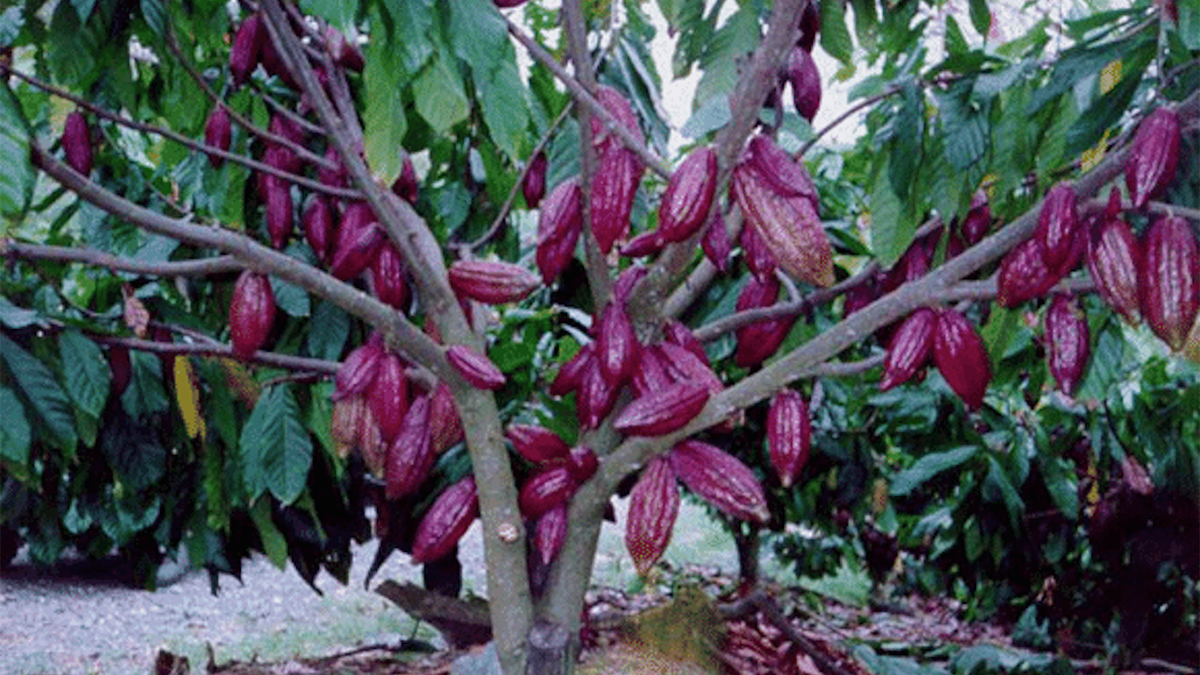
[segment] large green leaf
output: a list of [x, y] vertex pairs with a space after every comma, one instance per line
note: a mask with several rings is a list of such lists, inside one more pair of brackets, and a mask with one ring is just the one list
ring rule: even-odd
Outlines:
[[407, 82], [403, 62], [403, 51], [384, 34], [368, 43], [363, 78], [367, 94], [363, 125], [366, 158], [374, 173], [389, 182], [399, 175], [402, 165], [402, 140], [407, 129], [407, 119], [402, 94]]
[[446, 134], [456, 124], [466, 119], [469, 111], [469, 102], [463, 86], [461, 75], [456, 67], [444, 57], [436, 56], [413, 82], [413, 92], [418, 113], [427, 121], [437, 134]]
[[990, 469], [983, 485], [983, 492], [984, 498], [990, 501], [1000, 501], [1004, 503], [1013, 528], [1020, 531], [1020, 522], [1025, 509], [1024, 502], [1005, 469], [995, 456], [989, 456]]
[[977, 454], [979, 450], [978, 446], [968, 445], [940, 452], [932, 453], [923, 456], [911, 466], [897, 474], [891, 481], [890, 494], [897, 496], [903, 496], [907, 495], [937, 475], [962, 464], [969, 460]]
[[0, 427], [0, 459], [22, 466], [28, 465], [32, 432], [23, 408], [16, 394], [6, 387], [0, 387], [0, 420], [4, 420]]
[[821, 46], [825, 51], [838, 60], [852, 72], [854, 68], [854, 45], [846, 22], [845, 9], [841, 1], [820, 1], [821, 30], [819, 34]]
[[6, 335], [0, 334], [0, 357], [20, 392], [32, 408], [40, 422], [34, 429], [47, 434], [60, 448], [73, 453], [78, 439], [74, 424], [73, 414], [69, 400], [49, 369]]
[[497, 146], [512, 159], [519, 158], [526, 140], [529, 121], [529, 103], [515, 61], [504, 58], [486, 80], [477, 77], [475, 83], [484, 119]]
[[113, 468], [129, 486], [138, 491], [148, 487], [162, 478], [165, 472], [168, 454], [157, 436], [157, 428], [146, 421], [136, 421], [126, 415], [117, 415], [107, 420], [100, 438], [101, 449]]
[[240, 447], [244, 480], [249, 498], [256, 499], [267, 489], [280, 501], [286, 504], [293, 502], [303, 491], [312, 459], [312, 444], [299, 416], [299, 407], [288, 385], [282, 385], [266, 389], [258, 400], [244, 427], [239, 443]]
[[899, 196], [893, 190], [886, 165], [878, 174], [870, 196], [871, 248], [883, 267], [887, 268], [894, 264], [913, 241], [917, 225]]
[[349, 333], [350, 320], [345, 311], [330, 303], [322, 301], [315, 306], [311, 319], [308, 323], [308, 333], [306, 337], [306, 349], [312, 357], [338, 361]]
[[162, 364], [157, 356], [142, 352], [130, 350], [132, 376], [128, 386], [121, 396], [122, 405], [127, 414], [136, 419], [169, 410], [170, 401], [162, 382]]
[[0, 214], [20, 217], [28, 207], [36, 174], [30, 161], [29, 128], [16, 96], [6, 86], [0, 89], [0, 163], [4, 168], [0, 173]]
[[97, 344], [73, 329], [62, 333], [59, 337], [59, 347], [67, 390], [77, 406], [92, 416], [97, 418], [103, 412], [109, 393], [111, 378], [111, 373], [102, 352]]
[[379, 28], [388, 33], [387, 44], [398, 53], [403, 71], [394, 74], [399, 77], [410, 76], [418, 72], [435, 53], [434, 19], [438, 16], [434, 0], [385, 0], [382, 4], [386, 15], [374, 15], [382, 24]]

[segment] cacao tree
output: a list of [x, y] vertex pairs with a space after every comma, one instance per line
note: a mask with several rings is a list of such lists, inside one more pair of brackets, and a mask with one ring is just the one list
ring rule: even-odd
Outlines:
[[[834, 452], [819, 436], [821, 399], [889, 392], [899, 398], [943, 391], [964, 425], [994, 425], [1018, 368], [1004, 358], [1023, 317], [1046, 304], [1043, 381], [1069, 398], [1086, 378], [1098, 326], [1117, 341], [1141, 321], [1177, 362], [1200, 355], [1200, 193], [1197, 154], [1200, 8], [1164, 0], [1007, 29], [983, 0], [959, 16], [940, 3], [794, 0], [709, 7], [698, 0], [656, 3], [674, 43], [671, 77], [701, 72], [680, 146], [662, 113], [662, 77], [645, 44], [658, 32], [646, 3], [385, 0], [18, 3], [0, 13], [0, 129], [3, 280], [2, 526], [29, 542], [34, 559], [50, 563], [69, 545], [94, 553], [119, 548], [147, 571], [182, 543], [194, 563], [234, 576], [253, 549], [315, 581], [321, 568], [345, 582], [352, 541], [378, 535], [382, 557], [399, 549], [429, 569], [454, 569], [456, 543], [476, 516], [482, 520], [493, 635], [504, 673], [526, 672], [533, 643], [570, 662], [599, 531], [615, 493], [630, 494], [625, 540], [639, 573], [650, 572], [669, 541], [683, 486], [732, 520], [758, 525], [804, 515], [771, 513], [774, 493], [805, 490], [809, 459]], [[863, 133], [848, 147], [823, 143], [824, 133], [852, 116], [813, 126], [825, 86], [866, 65], [849, 97]], [[992, 472], [1003, 487], [1002, 450], [985, 446], [937, 460]], [[819, 48], [842, 70], [822, 73], [812, 55]]]

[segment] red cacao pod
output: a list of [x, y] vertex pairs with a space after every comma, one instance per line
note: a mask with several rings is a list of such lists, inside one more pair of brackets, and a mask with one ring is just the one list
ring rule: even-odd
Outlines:
[[402, 163], [401, 171], [391, 186], [392, 192], [410, 204], [416, 204], [419, 197], [420, 188], [413, 161], [408, 153], [404, 153], [404, 159]]
[[667, 434], [682, 428], [702, 411], [708, 400], [710, 393], [708, 387], [703, 383], [691, 382], [680, 382], [659, 390], [649, 392], [628, 404], [614, 420], [614, 428], [627, 435], [650, 436], [658, 436]]
[[448, 487], [441, 493], [422, 518], [413, 539], [412, 556], [413, 561], [419, 563], [430, 563], [447, 555], [459, 541], [479, 514], [479, 508], [476, 484], [472, 476], [467, 476]]
[[330, 265], [330, 274], [341, 280], [349, 280], [359, 275], [372, 264], [386, 238], [369, 206], [364, 202], [354, 202], [346, 207], [339, 226], [334, 251]]
[[991, 378], [990, 361], [983, 343], [974, 327], [964, 315], [952, 308], [945, 308], [939, 314], [934, 339], [933, 359], [937, 368], [951, 388], [963, 401], [969, 410], [978, 409], [982, 404], [984, 394]]
[[800, 393], [790, 389], [785, 389], [776, 395], [768, 411], [767, 424], [767, 437], [770, 460], [784, 488], [792, 486], [810, 456], [812, 431], [808, 403]]
[[430, 408], [431, 443], [435, 453], [440, 454], [451, 448], [464, 440], [465, 432], [451, 390], [444, 382], [439, 382], [431, 395]]
[[480, 389], [495, 390], [503, 387], [507, 380], [503, 373], [485, 356], [464, 345], [453, 345], [447, 349], [446, 355], [450, 363], [460, 375], [473, 386]]
[[499, 8], [505, 9], [517, 7], [526, 3], [529, 0], [493, 0], [493, 3]]
[[997, 300], [1002, 306], [1012, 308], [1028, 300], [1042, 296], [1061, 278], [1046, 266], [1044, 249], [1040, 238], [1034, 235], [1009, 251], [1002, 260], [997, 273]]
[[[602, 106], [612, 114], [618, 123], [632, 134], [635, 140], [641, 143], [644, 139], [639, 123], [630, 103], [621, 93], [609, 86], [601, 85], [595, 93], [595, 97]], [[602, 155], [616, 148], [624, 147], [618, 137], [611, 133], [606, 124], [598, 115], [592, 115], [591, 120], [591, 128], [593, 144], [597, 151], [597, 155]]]
[[537, 518], [534, 528], [532, 545], [542, 564], [548, 566], [554, 561], [562, 547], [566, 537], [568, 526], [568, 513], [566, 504], [562, 503], [547, 511]]
[[131, 380], [132, 366], [130, 355], [127, 348], [119, 345], [112, 345], [107, 348], [106, 354], [111, 374], [110, 385], [110, 397], [119, 398], [127, 388]]
[[1138, 283], [1141, 313], [1152, 330], [1176, 352], [1182, 349], [1200, 308], [1200, 243], [1185, 219], [1172, 215], [1166, 215], [1154, 222], [1143, 236], [1144, 261], [1140, 268]]
[[419, 396], [412, 400], [402, 420], [400, 428], [393, 442], [388, 446], [385, 469], [386, 495], [389, 500], [399, 498], [416, 491], [429, 475], [436, 458], [431, 442], [430, 407], [428, 396]]
[[680, 504], [680, 495], [675, 476], [667, 459], [663, 457], [656, 457], [645, 467], [631, 491], [625, 533], [625, 543], [639, 574], [644, 576], [662, 556], [670, 541]]
[[532, 209], [538, 207], [545, 193], [548, 162], [547, 155], [543, 152], [539, 151], [531, 160], [522, 180], [521, 188], [527, 207]]
[[386, 241], [380, 247], [376, 259], [370, 267], [372, 286], [375, 295], [379, 300], [400, 311], [404, 311], [408, 307], [409, 296], [408, 287], [405, 277], [405, 270], [402, 256], [390, 241]]
[[659, 230], [655, 229], [636, 235], [620, 246], [620, 254], [625, 257], [633, 258], [654, 256], [661, 252], [667, 243]]
[[391, 443], [400, 431], [401, 425], [409, 404], [409, 390], [404, 363], [400, 356], [390, 351], [385, 351], [378, 361], [374, 381], [366, 394], [367, 402], [385, 442]]
[[1054, 296], [1045, 314], [1045, 331], [1048, 367], [1062, 392], [1069, 395], [1073, 393], [1083, 376], [1087, 365], [1090, 353], [1088, 324], [1085, 316], [1070, 296], [1059, 293]]
[[566, 466], [554, 466], [533, 475], [521, 487], [518, 500], [521, 513], [527, 518], [537, 518], [551, 509], [567, 501], [576, 488], [576, 484]]
[[[774, 353], [782, 343], [795, 321], [795, 316], [761, 321], [740, 328], [735, 331], [737, 346], [735, 354], [735, 363], [740, 367], [746, 368], [760, 363]], [[738, 312], [769, 307], [777, 301], [781, 286], [779, 280], [771, 276], [765, 281], [760, 281], [752, 276], [747, 281], [739, 295], [735, 307]]]
[[773, 278], [778, 267], [774, 255], [753, 227], [743, 227], [740, 233], [739, 238], [747, 268], [756, 279], [763, 282]]
[[671, 468], [675, 476], [691, 490], [727, 515], [742, 520], [764, 523], [770, 518], [762, 486], [751, 470], [739, 460], [715, 446], [696, 440], [688, 440], [674, 446], [668, 456]]
[[489, 304], [501, 304], [520, 301], [528, 296], [541, 285], [538, 276], [520, 266], [505, 262], [477, 260], [459, 260], [452, 264], [449, 270], [449, 280], [451, 287], [459, 297]]
[[1125, 180], [1134, 208], [1140, 208], [1147, 202], [1162, 194], [1174, 178], [1177, 169], [1181, 137], [1180, 122], [1177, 114], [1172, 108], [1160, 107], [1148, 115], [1141, 123], [1134, 137], [1125, 165]]
[[[271, 118], [269, 125], [269, 131], [298, 145], [304, 145], [306, 138], [306, 134], [303, 128], [295, 121], [290, 117], [281, 113], [275, 113]], [[293, 167], [298, 171], [300, 167], [300, 162], [298, 158], [288, 167]]]
[[960, 227], [964, 241], [969, 247], [977, 243], [990, 231], [992, 218], [989, 202], [986, 193], [982, 190], [978, 190], [973, 197], [971, 206]]
[[580, 388], [584, 374], [590, 370], [592, 366], [591, 362], [594, 358], [594, 342], [585, 345], [572, 357], [562, 365], [549, 387], [549, 392], [552, 396], [560, 397]]
[[869, 305], [879, 297], [879, 286], [876, 276], [871, 276], [849, 289], [844, 296], [843, 316], [848, 317], [859, 310]]
[[[206, 145], [214, 147], [227, 152], [231, 148], [232, 130], [230, 117], [227, 110], [223, 104], [217, 102], [206, 120], [204, 137]], [[208, 158], [211, 168], [218, 169], [223, 163], [223, 158], [215, 154], [209, 154]]]
[[667, 319], [663, 325], [663, 337], [666, 342], [682, 347], [692, 353], [706, 365], [711, 367], [706, 351], [691, 329], [676, 319]]
[[365, 393], [372, 385], [378, 373], [379, 363], [385, 352], [381, 336], [376, 332], [362, 345], [351, 351], [335, 373], [335, 392], [333, 398], [336, 401], [343, 398]]
[[1037, 231], [1037, 236], [1042, 243], [1042, 252], [1046, 267], [1050, 269], [1059, 269], [1067, 263], [1074, 247], [1079, 226], [1076, 191], [1073, 186], [1066, 182], [1058, 182], [1050, 189], [1044, 200], [1039, 216]]
[[688, 382], [700, 384], [706, 387], [711, 395], [719, 393], [725, 387], [718, 375], [713, 371], [706, 358], [701, 358], [694, 353], [680, 346], [664, 341], [655, 346], [662, 357], [668, 377], [674, 382]]
[[745, 215], [748, 227], [753, 229], [773, 255], [780, 268], [797, 278], [817, 286], [826, 287], [833, 283], [832, 247], [810, 199], [802, 196], [785, 196], [773, 191], [757, 172], [744, 165], [740, 165], [733, 172], [733, 190], [735, 199]]
[[799, 114], [811, 123], [820, 107], [822, 93], [822, 85], [820, 75], [815, 62], [809, 51], [798, 46], [791, 49], [786, 67], [786, 75], [792, 89], [794, 106]]
[[639, 264], [635, 264], [628, 267], [619, 274], [613, 284], [612, 295], [612, 302], [623, 304], [627, 304], [634, 288], [648, 272], [647, 268]]
[[230, 73], [235, 86], [245, 85], [253, 71], [258, 65], [263, 44], [267, 37], [267, 32], [260, 15], [254, 14], [246, 18], [239, 27], [233, 39], [230, 54], [229, 63]]
[[701, 245], [705, 255], [718, 271], [723, 273], [728, 270], [730, 255], [732, 251], [732, 243], [728, 233], [727, 226], [720, 209], [716, 209], [713, 216], [706, 228], [705, 233], [701, 241]]
[[268, 74], [279, 78], [284, 85], [292, 89], [298, 89], [297, 82], [287, 67], [279, 53], [274, 42], [268, 33], [263, 37], [259, 60]]
[[649, 346], [643, 349], [638, 368], [635, 372], [632, 384], [637, 397], [644, 396], [674, 384], [674, 380], [669, 372], [670, 366], [660, 344]]
[[706, 222], [716, 190], [717, 170], [717, 160], [715, 152], [709, 146], [702, 146], [688, 155], [672, 175], [663, 194], [659, 212], [659, 231], [666, 242], [682, 242], [689, 238]]
[[784, 197], [802, 197], [809, 201], [814, 210], [819, 207], [819, 197], [815, 185], [803, 164], [795, 160], [768, 136], [760, 134], [751, 139], [739, 165], [752, 172], [756, 173], [769, 191]]
[[639, 347], [631, 321], [621, 304], [610, 302], [606, 306], [598, 322], [598, 334], [596, 342], [596, 355], [605, 378], [611, 387], [617, 388], [631, 378], [638, 361]]
[[330, 143], [324, 154], [324, 158], [331, 166], [319, 165], [317, 174], [319, 182], [323, 185], [342, 188], [347, 187], [349, 180], [349, 171], [335, 147]]
[[623, 146], [612, 148], [598, 157], [596, 171], [592, 178], [590, 188], [591, 228], [602, 252], [606, 254], [611, 251], [615, 242], [628, 234], [630, 227], [630, 217], [637, 188], [645, 168], [638, 156]]
[[801, 15], [799, 24], [800, 32], [796, 44], [805, 50], [811, 53], [813, 47], [817, 36], [821, 28], [821, 22], [819, 2], [807, 2], [805, 8]]
[[592, 429], [597, 428], [602, 420], [609, 415], [613, 408], [620, 390], [610, 386], [604, 377], [597, 358], [592, 358], [587, 361], [586, 368], [583, 372], [579, 387], [576, 406], [580, 425], [585, 429]]
[[61, 141], [66, 161], [71, 168], [84, 176], [90, 175], [94, 164], [90, 128], [82, 112], [76, 110], [67, 115]]
[[541, 426], [524, 424], [511, 424], [506, 431], [506, 436], [513, 445], [514, 449], [523, 457], [533, 463], [542, 464], [566, 459], [570, 453], [570, 447], [555, 433]]
[[577, 178], [574, 177], [559, 184], [551, 193], [539, 214], [536, 253], [537, 264], [543, 283], [549, 284], [561, 274], [573, 256], [583, 226], [582, 213], [582, 192]]
[[266, 201], [265, 214], [267, 229], [272, 245], [277, 249], [283, 249], [294, 227], [293, 203], [290, 188], [286, 182], [274, 176], [267, 176], [265, 180], [266, 190]]
[[305, 204], [302, 214], [302, 222], [306, 241], [318, 259], [322, 262], [329, 262], [329, 250], [333, 235], [333, 216], [327, 200], [322, 195], [312, 194]]
[[584, 446], [573, 446], [570, 450], [567, 459], [567, 467], [576, 483], [581, 484], [591, 478], [598, 469], [599, 460], [596, 454], [591, 448]]
[[1142, 246], [1127, 223], [1118, 216], [1103, 215], [1100, 219], [1088, 241], [1086, 260], [1089, 272], [1102, 298], [1128, 322], [1135, 325], [1140, 321], [1139, 308], [1139, 278], [1143, 264]]
[[239, 359], [248, 360], [266, 343], [272, 328], [276, 311], [274, 296], [267, 276], [247, 270], [242, 272], [235, 284], [229, 312], [229, 322], [233, 354]]
[[934, 252], [935, 243], [923, 237], [914, 240], [897, 261], [895, 265], [884, 275], [880, 290], [882, 294], [890, 293], [905, 283], [917, 280], [925, 276], [929, 271]]
[[908, 381], [922, 369], [932, 355], [935, 329], [938, 323], [938, 315], [934, 310], [927, 308], [919, 308], [909, 315], [894, 333], [884, 362], [884, 374], [879, 385], [881, 392]]

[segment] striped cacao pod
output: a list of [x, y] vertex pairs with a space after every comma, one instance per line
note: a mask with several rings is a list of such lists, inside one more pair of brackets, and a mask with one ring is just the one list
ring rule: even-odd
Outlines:
[[520, 266], [506, 262], [477, 260], [459, 260], [452, 264], [449, 270], [449, 280], [451, 287], [460, 298], [478, 301], [487, 304], [501, 304], [519, 301], [529, 296], [540, 284], [539, 278], [531, 272]]
[[705, 255], [718, 271], [722, 273], [727, 272], [729, 265], [729, 260], [732, 250], [732, 242], [729, 236], [726, 223], [719, 207], [714, 212], [713, 217], [706, 226], [705, 233], [701, 241], [701, 245]]
[[763, 489], [753, 472], [742, 462], [715, 446], [696, 440], [688, 440], [674, 446], [668, 456], [671, 468], [675, 476], [691, 490], [728, 516], [742, 520], [764, 523], [770, 518]]
[[884, 373], [879, 385], [882, 392], [910, 380], [925, 366], [932, 354], [935, 330], [938, 322], [938, 313], [928, 308], [919, 308], [910, 314], [893, 334], [884, 363]]
[[566, 503], [562, 503], [546, 512], [537, 518], [534, 528], [532, 543], [535, 551], [542, 565], [549, 566], [557, 556], [565, 541], [568, 527], [568, 512]]
[[772, 190], [770, 184], [762, 178], [761, 174], [745, 164], [740, 164], [733, 172], [733, 189], [734, 197], [746, 218], [748, 228], [752, 228], [773, 255], [779, 267], [794, 277], [816, 286], [827, 287], [833, 283], [832, 247], [810, 199], [803, 196], [788, 196]]
[[1175, 215], [1166, 215], [1155, 221], [1143, 236], [1143, 263], [1139, 269], [1138, 286], [1141, 312], [1150, 328], [1176, 352], [1182, 349], [1200, 308], [1200, 245], [1186, 220]]
[[1058, 182], [1050, 189], [1044, 200], [1039, 215], [1037, 230], [1037, 237], [1042, 243], [1042, 252], [1046, 267], [1051, 270], [1063, 267], [1068, 261], [1074, 248], [1079, 225], [1077, 209], [1077, 197], [1073, 186], [1066, 182]]
[[812, 432], [808, 404], [800, 393], [790, 389], [785, 389], [776, 395], [768, 411], [767, 426], [767, 438], [770, 459], [784, 489], [792, 486], [810, 456]]
[[459, 541], [479, 514], [479, 508], [476, 484], [472, 476], [467, 476], [445, 489], [425, 513], [414, 536], [412, 551], [412, 561], [419, 563], [430, 563], [447, 555]]
[[618, 388], [631, 378], [637, 365], [640, 348], [630, 319], [622, 306], [615, 302], [609, 302], [599, 318], [596, 345], [596, 353], [603, 375], [611, 387]]
[[672, 175], [663, 194], [660, 206], [658, 231], [666, 242], [681, 242], [689, 238], [706, 222], [716, 190], [717, 160], [715, 152], [709, 146], [702, 146], [688, 155]]
[[372, 385], [378, 373], [379, 363], [385, 352], [381, 335], [374, 332], [367, 342], [351, 351], [339, 367], [335, 375], [335, 386], [334, 401], [347, 397], [365, 393]]
[[522, 180], [521, 188], [527, 207], [532, 209], [538, 207], [545, 193], [548, 164], [547, 155], [543, 152], [538, 152], [531, 160]]
[[582, 375], [577, 397], [577, 413], [580, 424], [584, 429], [597, 429], [601, 421], [611, 413], [620, 390], [610, 386], [604, 377], [597, 358], [590, 358]]
[[537, 264], [543, 283], [549, 284], [559, 276], [572, 258], [583, 226], [582, 213], [582, 192], [577, 178], [573, 177], [557, 185], [551, 193], [539, 214], [536, 253]]
[[1056, 293], [1047, 309], [1045, 317], [1045, 334], [1047, 350], [1046, 356], [1049, 369], [1063, 394], [1071, 395], [1081, 381], [1087, 365], [1090, 353], [1090, 343], [1089, 330], [1086, 318], [1073, 299], [1066, 294]]
[[790, 51], [786, 69], [786, 77], [792, 89], [793, 101], [796, 111], [809, 122], [813, 120], [820, 106], [822, 95], [822, 85], [820, 75], [815, 62], [809, 51], [797, 46]]
[[1046, 264], [1044, 247], [1040, 238], [1034, 235], [1008, 252], [1002, 260], [997, 273], [997, 301], [1004, 307], [1013, 308], [1028, 300], [1043, 296], [1059, 279]]
[[591, 367], [591, 362], [594, 358], [594, 342], [585, 345], [572, 357], [562, 365], [548, 389], [551, 396], [560, 397], [580, 388], [584, 375]]
[[503, 387], [507, 380], [503, 373], [485, 356], [464, 345], [453, 345], [447, 349], [446, 355], [450, 363], [460, 375], [476, 388], [488, 390], [495, 390]]
[[566, 459], [570, 453], [570, 447], [555, 433], [541, 426], [524, 424], [511, 424], [506, 431], [506, 436], [513, 445], [514, 449], [523, 457], [533, 463], [542, 464]]
[[90, 175], [94, 163], [90, 129], [87, 121], [82, 112], [76, 110], [67, 115], [61, 140], [61, 144], [67, 164], [78, 173], [86, 177]]
[[428, 476], [435, 462], [436, 455], [432, 447], [429, 396], [421, 395], [412, 400], [402, 420], [400, 428], [393, 442], [388, 446], [385, 468], [386, 496], [390, 501], [412, 493], [418, 489]]
[[656, 457], [645, 467], [631, 491], [625, 533], [626, 546], [639, 574], [645, 576], [664, 553], [670, 541], [680, 504], [680, 496], [675, 476], [666, 457]]
[[265, 345], [272, 329], [276, 311], [275, 299], [267, 276], [246, 269], [241, 274], [235, 284], [229, 311], [229, 321], [233, 355], [239, 359], [250, 360], [256, 352]]
[[635, 153], [624, 147], [614, 147], [600, 155], [590, 186], [591, 228], [602, 252], [606, 254], [611, 251], [616, 241], [625, 237], [630, 229], [630, 219], [634, 198], [645, 167]]
[[694, 382], [678, 382], [667, 387], [647, 393], [629, 403], [618, 415], [614, 421], [614, 428], [626, 435], [649, 436], [664, 435], [680, 429], [697, 416], [703, 409], [709, 398], [709, 389], [704, 383]]
[[287, 182], [274, 176], [265, 176], [266, 201], [265, 214], [267, 229], [272, 245], [277, 249], [283, 249], [293, 229], [293, 205], [290, 188]]
[[[227, 152], [231, 146], [232, 134], [231, 121], [227, 110], [223, 104], [217, 103], [210, 113], [206, 121], [204, 134], [205, 144]], [[218, 169], [223, 163], [223, 158], [215, 154], [209, 154], [208, 158], [211, 168]]]
[[569, 451], [566, 465], [576, 483], [581, 484], [590, 479], [598, 469], [599, 462], [596, 454], [591, 448], [584, 446], [573, 446]]
[[991, 376], [989, 356], [975, 328], [964, 315], [951, 307], [940, 311], [934, 337], [933, 357], [935, 365], [953, 391], [962, 399], [969, 411], [980, 407]]
[[464, 440], [465, 432], [451, 390], [444, 382], [439, 382], [431, 395], [430, 404], [431, 443], [435, 453], [440, 454], [451, 448]]
[[341, 218], [330, 266], [330, 274], [344, 281], [356, 277], [372, 264], [386, 238], [385, 234], [379, 226], [371, 209], [365, 202], [356, 202], [347, 206]]
[[380, 247], [376, 258], [369, 268], [372, 288], [375, 295], [379, 300], [400, 311], [404, 311], [408, 307], [409, 297], [409, 291], [405, 276], [405, 269], [402, 256], [393, 244], [389, 241], [385, 241]]
[[1134, 137], [1125, 165], [1125, 180], [1134, 208], [1140, 208], [1147, 202], [1162, 194], [1174, 178], [1177, 169], [1181, 137], [1180, 122], [1175, 110], [1161, 106], [1148, 115], [1141, 123]]
[[1142, 245], [1126, 222], [1117, 215], [1106, 214], [1101, 216], [1088, 241], [1086, 260], [1089, 272], [1102, 298], [1128, 322], [1135, 325], [1140, 321], [1139, 306], [1139, 278], [1143, 264]]
[[739, 242], [741, 246], [747, 268], [756, 279], [764, 282], [773, 279], [778, 266], [774, 255], [754, 229], [750, 227], [743, 227], [739, 235]]
[[305, 204], [302, 214], [302, 223], [306, 240], [319, 261], [325, 263], [329, 262], [329, 250], [333, 235], [333, 215], [326, 198], [318, 194], [312, 194]]
[[232, 43], [229, 60], [230, 74], [235, 85], [240, 86], [246, 83], [259, 62], [261, 52], [264, 41], [268, 39], [266, 29], [260, 16], [256, 14], [252, 14], [243, 21], [235, 34]]
[[765, 183], [769, 191], [784, 197], [801, 197], [809, 201], [815, 211], [819, 206], [819, 197], [815, 185], [803, 164], [795, 160], [768, 136], [760, 134], [752, 138], [739, 164], [758, 174], [759, 179]]
[[537, 518], [551, 509], [567, 501], [576, 488], [576, 484], [567, 466], [553, 466], [530, 477], [521, 487], [518, 501], [521, 514], [527, 518]]
[[374, 380], [366, 395], [368, 406], [378, 425], [384, 441], [389, 443], [393, 441], [398, 433], [409, 404], [409, 389], [403, 360], [394, 352], [387, 349], [379, 359]]

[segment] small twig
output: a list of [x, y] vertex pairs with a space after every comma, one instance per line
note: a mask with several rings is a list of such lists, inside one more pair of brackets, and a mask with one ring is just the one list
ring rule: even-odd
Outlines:
[[899, 86], [892, 85], [880, 93], [862, 100], [848, 108], [820, 130], [810, 139], [804, 143], [794, 156], [794, 158], [803, 157], [820, 139], [834, 128], [850, 118], [859, 111], [901, 91]]
[[[199, 355], [234, 358], [231, 346], [223, 343], [188, 343], [162, 342], [138, 338], [91, 335], [92, 339], [98, 343], [166, 355]], [[267, 366], [308, 373], [316, 377], [326, 377], [334, 375], [340, 365], [338, 362], [289, 355], [259, 350], [255, 353], [252, 362]]]
[[96, 249], [30, 244], [15, 242], [0, 243], [0, 252], [5, 256], [33, 260], [47, 260], [84, 263], [117, 271], [154, 276], [205, 276], [239, 271], [245, 267], [232, 256], [226, 255], [196, 260], [171, 261], [156, 263], [120, 257]]

